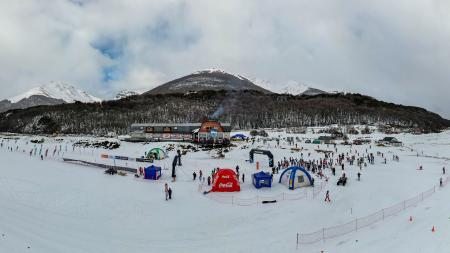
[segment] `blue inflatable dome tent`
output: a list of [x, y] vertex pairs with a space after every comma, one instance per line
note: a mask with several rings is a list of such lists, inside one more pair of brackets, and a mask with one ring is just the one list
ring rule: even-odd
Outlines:
[[236, 134], [232, 136], [231, 139], [235, 140], [237, 139], [246, 140], [248, 137], [243, 134]]
[[152, 165], [144, 169], [144, 179], [154, 180], [158, 180], [161, 176], [161, 167], [157, 167], [157, 166]]
[[290, 167], [283, 171], [280, 177], [279, 182], [287, 186], [291, 190], [293, 190], [300, 187], [310, 186], [314, 186], [314, 180], [308, 172], [302, 167], [292, 166], [294, 167]]
[[272, 175], [269, 173], [268, 173], [261, 171], [261, 172], [253, 174], [253, 185], [258, 189], [263, 188], [261, 187], [266, 187], [270, 188], [272, 183]]

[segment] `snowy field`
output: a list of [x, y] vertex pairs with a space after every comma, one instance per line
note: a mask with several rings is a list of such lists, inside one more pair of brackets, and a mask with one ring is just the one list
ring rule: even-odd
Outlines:
[[[45, 138], [42, 145], [29, 142], [42, 137], [19, 136], [17, 140], [9, 136], [0, 136], [1, 145], [0, 152], [0, 252], [231, 252], [327, 252], [450, 252], [450, 187], [439, 187], [439, 178], [446, 179], [447, 175], [442, 175], [442, 167], [450, 169], [450, 130], [439, 134], [421, 135], [400, 134], [395, 136], [404, 143], [404, 147], [379, 147], [374, 144], [355, 146], [336, 145], [337, 153], [360, 155], [373, 152], [376, 162], [361, 169], [356, 165], [345, 164], [345, 171], [349, 180], [345, 187], [335, 185], [342, 169], [338, 166], [336, 176], [332, 176], [330, 169], [324, 170], [329, 181], [316, 177], [316, 195], [312, 187], [292, 190], [277, 182], [280, 174], [275, 174], [272, 188], [255, 189], [251, 182], [251, 174], [256, 172], [255, 164], [248, 163], [249, 149], [258, 147], [272, 151], [276, 163], [284, 157], [303, 158], [307, 160], [324, 158], [324, 154], [314, 149], [335, 150], [332, 145], [305, 144], [304, 140], [319, 136], [314, 134], [288, 134], [281, 132], [270, 132], [270, 137], [282, 137], [278, 146], [276, 141], [239, 142], [221, 159], [216, 159], [214, 151], [189, 152], [182, 157], [183, 166], [177, 168], [177, 182], [171, 183], [170, 168], [177, 147], [169, 153], [169, 158], [155, 163], [163, 168], [163, 178], [158, 181], [148, 181], [133, 176], [105, 175], [102, 169], [63, 162], [63, 157], [99, 163], [137, 168], [148, 164], [100, 158], [102, 154], [133, 157], [142, 157], [146, 151], [156, 147], [166, 148], [170, 143], [149, 143], [145, 144], [121, 142], [120, 148], [113, 150], [86, 148], [73, 148], [72, 144], [81, 139], [94, 140], [90, 138], [75, 137]], [[356, 232], [310, 244], [296, 244], [297, 233], [303, 234], [314, 232], [323, 228], [341, 225], [360, 217], [366, 216], [406, 200], [428, 190], [436, 185], [436, 192], [416, 205]], [[246, 177], [239, 193], [212, 193], [205, 195], [201, 192], [209, 189], [207, 185], [192, 180], [192, 173], [201, 170], [207, 177], [217, 167], [234, 169], [237, 164]], [[302, 140], [294, 143], [303, 150], [296, 152], [283, 138], [289, 136]], [[165, 201], [164, 192], [165, 181], [174, 190], [173, 200]], [[262, 170], [268, 171], [268, 158], [257, 154], [254, 159], [259, 162]], [[278, 203], [264, 205], [256, 200], [265, 199], [278, 198]], [[330, 190], [331, 203], [324, 203], [325, 190]], [[367, 136], [376, 141], [385, 136], [377, 133]], [[44, 154], [48, 148], [48, 156], [41, 160], [38, 153]], [[361, 171], [361, 181], [357, 180], [357, 172]], [[386, 164], [377, 151], [387, 158]], [[399, 161], [392, 160], [393, 155], [400, 157]], [[322, 185], [322, 192], [317, 190]]]

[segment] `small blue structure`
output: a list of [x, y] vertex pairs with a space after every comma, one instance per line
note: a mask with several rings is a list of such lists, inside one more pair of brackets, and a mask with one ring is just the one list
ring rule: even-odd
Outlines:
[[283, 171], [280, 177], [279, 182], [287, 186], [290, 190], [294, 190], [296, 188], [310, 186], [314, 186], [314, 180], [311, 176], [304, 168], [305, 167], [292, 166], [294, 167], [290, 167]]
[[273, 179], [272, 174], [261, 171], [261, 172], [253, 174], [253, 185], [258, 189], [263, 188], [261, 187], [266, 187], [270, 188], [272, 183], [272, 177]]
[[231, 139], [239, 139], [244, 140], [248, 138], [248, 137], [243, 134], [236, 134], [232, 136]]
[[158, 180], [161, 176], [162, 175], [161, 171], [161, 167], [157, 167], [157, 166], [152, 165], [144, 169], [144, 179], [154, 180]]

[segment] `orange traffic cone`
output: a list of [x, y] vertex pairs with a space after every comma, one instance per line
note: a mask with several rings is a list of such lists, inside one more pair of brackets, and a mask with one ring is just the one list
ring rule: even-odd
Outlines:
[[433, 226], [431, 231], [434, 232], [435, 232], [435, 226]]
[[409, 221], [412, 222], [413, 220], [412, 216], [410, 216]]

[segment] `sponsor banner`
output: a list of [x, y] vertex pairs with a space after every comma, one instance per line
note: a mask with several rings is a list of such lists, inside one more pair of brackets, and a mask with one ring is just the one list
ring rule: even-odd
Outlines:
[[136, 158], [136, 162], [149, 162], [149, 163], [153, 161], [151, 159], [143, 158]]
[[218, 187], [221, 188], [233, 188], [233, 183], [231, 182], [227, 182], [229, 183], [219, 183]]
[[129, 158], [128, 157], [120, 156], [115, 156], [114, 158], [118, 160], [129, 160]]

